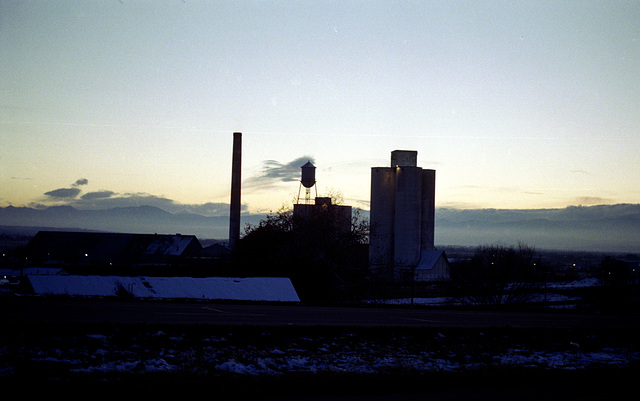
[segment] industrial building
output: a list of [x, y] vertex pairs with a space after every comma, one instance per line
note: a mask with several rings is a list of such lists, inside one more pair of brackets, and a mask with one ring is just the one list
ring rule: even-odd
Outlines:
[[[351, 206], [332, 204], [331, 197], [318, 197], [317, 192], [315, 174], [315, 167], [310, 161], [301, 167], [301, 174], [300, 187], [297, 202], [293, 206], [294, 224], [304, 224], [304, 220], [311, 220], [317, 217], [332, 217], [329, 219], [333, 224], [337, 234], [349, 232], [351, 228], [352, 208]], [[300, 198], [300, 189], [305, 188], [305, 194], [304, 198]], [[315, 189], [316, 196], [312, 199], [311, 194], [311, 188]]]
[[373, 274], [382, 279], [390, 280], [437, 281], [446, 280], [450, 277], [448, 264], [445, 253], [436, 249], [434, 243], [435, 219], [435, 170], [425, 169], [417, 166], [417, 151], [397, 150], [391, 152], [391, 167], [372, 167], [371, 176], [369, 263]]

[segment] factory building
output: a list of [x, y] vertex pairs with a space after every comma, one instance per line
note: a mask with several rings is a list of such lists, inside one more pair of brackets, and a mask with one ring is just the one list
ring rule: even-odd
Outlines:
[[306, 221], [313, 221], [321, 218], [331, 223], [331, 227], [335, 230], [335, 234], [348, 234], [351, 228], [352, 210], [352, 206], [338, 205], [333, 205], [330, 197], [315, 197], [315, 204], [298, 203], [293, 205], [294, 225], [302, 224]]
[[[318, 197], [317, 192], [315, 174], [316, 167], [309, 161], [305, 165], [301, 166], [301, 174], [300, 187], [296, 204], [293, 205], [294, 224], [304, 224], [305, 221], [310, 221], [319, 218], [323, 218], [332, 223], [337, 234], [346, 234], [351, 230], [352, 206], [338, 205], [332, 204], [331, 197]], [[300, 197], [300, 190], [305, 187], [305, 197]], [[315, 198], [312, 198], [311, 193], [313, 187], [316, 193]]]
[[371, 173], [371, 194], [369, 260], [371, 271], [381, 279], [394, 280], [440, 281], [449, 279], [449, 268], [444, 252], [436, 250], [434, 245], [435, 217], [435, 170], [425, 169], [417, 166], [417, 151], [396, 150], [391, 153], [391, 167], [373, 167]]

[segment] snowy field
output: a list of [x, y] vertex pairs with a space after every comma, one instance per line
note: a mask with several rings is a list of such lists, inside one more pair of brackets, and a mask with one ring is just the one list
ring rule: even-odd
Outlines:
[[187, 328], [176, 332], [160, 330], [108, 330], [89, 332], [38, 333], [3, 336], [0, 348], [0, 377], [8, 378], [38, 372], [44, 375], [68, 375], [122, 373], [139, 374], [157, 372], [189, 374], [231, 374], [255, 376], [273, 376], [296, 373], [362, 373], [366, 374], [432, 372], [466, 372], [490, 368], [531, 368], [573, 370], [600, 367], [626, 368], [640, 362], [640, 350], [635, 339], [600, 334], [545, 330], [430, 330], [399, 332], [388, 330], [350, 331], [312, 330], [270, 331], [257, 329], [210, 333]]
[[[77, 386], [84, 382], [90, 388], [96, 384], [113, 386], [124, 381], [137, 384], [154, 377], [165, 385], [202, 383], [208, 387], [212, 382], [229, 390], [240, 380], [253, 384], [274, 381], [277, 388], [279, 378], [299, 382], [299, 378], [320, 377], [340, 378], [357, 376], [407, 378], [448, 375], [470, 375], [485, 374], [495, 379], [495, 372], [523, 371], [527, 380], [530, 372], [548, 372], [555, 377], [559, 373], [600, 372], [604, 369], [617, 378], [635, 374], [640, 363], [640, 343], [637, 332], [608, 330], [529, 329], [501, 328], [475, 329], [396, 329], [386, 328], [368, 329], [291, 327], [268, 329], [253, 327], [224, 328], [214, 327], [124, 325], [120, 326], [48, 325], [41, 327], [37, 325], [26, 327], [7, 327], [0, 331], [0, 384], [33, 383]], [[594, 281], [557, 284], [557, 290], [597, 285]], [[154, 283], [153, 288], [162, 288]]]

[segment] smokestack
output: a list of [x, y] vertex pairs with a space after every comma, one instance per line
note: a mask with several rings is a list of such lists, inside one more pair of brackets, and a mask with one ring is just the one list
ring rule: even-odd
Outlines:
[[242, 145], [242, 132], [234, 132], [233, 137], [232, 177], [231, 184], [230, 218], [229, 231], [229, 244], [232, 251], [235, 251], [239, 239], [240, 231], [241, 194], [241, 167]]

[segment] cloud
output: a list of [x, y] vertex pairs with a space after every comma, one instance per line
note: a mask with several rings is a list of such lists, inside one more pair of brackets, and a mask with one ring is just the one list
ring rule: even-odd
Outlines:
[[314, 163], [313, 159], [307, 156], [303, 156], [292, 161], [286, 164], [283, 164], [274, 160], [270, 160], [264, 161], [263, 173], [261, 177], [263, 179], [269, 179], [277, 181], [286, 182], [297, 181], [300, 179], [301, 171], [300, 167], [310, 161], [310, 162]]
[[63, 199], [70, 199], [75, 198], [80, 194], [81, 190], [77, 188], [62, 188], [54, 190], [45, 193], [45, 195], [49, 196], [50, 198]]
[[112, 197], [112, 196], [116, 195], [116, 193], [112, 191], [105, 190], [103, 191], [97, 191], [91, 192], [84, 194], [81, 198], [82, 200], [86, 200], [103, 199]]
[[[210, 202], [202, 204], [175, 204], [176, 211], [180, 213], [189, 213], [202, 215], [207, 216], [225, 216], [229, 214], [230, 208], [229, 203], [215, 203]], [[242, 204], [241, 210], [246, 212], [247, 206]]]
[[176, 203], [172, 200], [164, 197], [143, 193], [129, 193], [119, 194], [112, 191], [105, 190], [88, 193], [69, 205], [83, 209], [103, 209], [129, 207], [143, 206], [154, 206], [168, 211]]
[[77, 198], [81, 191], [81, 190], [76, 187], [88, 184], [88, 179], [84, 178], [80, 178], [73, 183], [71, 188], [61, 188], [44, 193], [51, 199], [61, 200], [68, 199], [72, 199]]
[[[208, 217], [229, 216], [229, 203], [217, 203], [209, 202], [201, 204], [183, 204], [165, 197], [141, 192], [133, 193], [119, 193], [109, 190], [103, 190], [88, 192], [80, 196], [82, 191], [79, 186], [88, 185], [88, 179], [82, 178], [77, 180], [68, 188], [60, 188], [45, 193], [46, 199], [41, 203], [32, 203], [31, 206], [35, 208], [44, 208], [52, 204], [70, 206], [82, 210], [100, 210], [144, 206], [152, 206], [173, 214], [196, 214]], [[298, 162], [293, 160], [290, 164], [277, 166], [278, 162], [267, 163], [265, 168], [266, 176], [273, 180], [287, 180], [285, 171], [294, 167]], [[241, 212], [246, 213], [249, 207], [245, 204], [241, 204]]]
[[444, 209], [461, 210], [478, 209], [482, 209], [482, 204], [478, 203], [459, 201], [443, 201], [439, 203], [439, 208]]
[[[149, 206], [156, 207], [173, 214], [196, 214], [208, 217], [225, 216], [229, 214], [229, 203], [216, 203], [210, 202], [202, 204], [185, 204], [179, 203], [171, 199], [146, 193], [124, 193], [122, 194], [107, 190], [103, 190], [87, 193], [79, 198], [67, 199], [65, 203], [70, 206], [84, 210], [103, 210], [115, 208], [122, 208], [144, 206]], [[242, 204], [241, 212], [246, 212], [248, 209], [246, 204]]]
[[614, 202], [610, 199], [600, 197], [592, 196], [585, 196], [577, 198], [576, 198], [574, 202], [575, 204], [584, 205], [596, 205], [609, 204]]
[[299, 181], [301, 177], [301, 167], [308, 162], [315, 163], [313, 157], [307, 156], [303, 156], [286, 163], [282, 163], [275, 160], [269, 160], [263, 161], [263, 166], [260, 174], [255, 175], [247, 179], [243, 184], [244, 188], [258, 189], [271, 187], [278, 183]]

